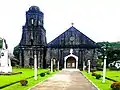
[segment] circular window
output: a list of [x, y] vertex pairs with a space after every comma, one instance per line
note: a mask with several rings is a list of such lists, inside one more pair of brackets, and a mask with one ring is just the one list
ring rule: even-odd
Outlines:
[[74, 41], [75, 38], [74, 37], [70, 37], [70, 41]]

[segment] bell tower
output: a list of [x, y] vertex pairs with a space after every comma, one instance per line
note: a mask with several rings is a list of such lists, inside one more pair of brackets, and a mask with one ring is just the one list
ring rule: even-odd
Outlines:
[[45, 53], [46, 39], [46, 29], [45, 31], [43, 24], [44, 26], [44, 14], [40, 11], [39, 7], [35, 6], [31, 6], [27, 12], [26, 13], [26, 22], [24, 26], [23, 27], [22, 36], [21, 40], [19, 44], [19, 48], [20, 52], [19, 54], [20, 64], [22, 66], [33, 66], [34, 64], [33, 65], [34, 59], [34, 54], [37, 54], [37, 59], [39, 68], [40, 67], [44, 67], [45, 60], [42, 59], [45, 59], [45, 54], [42, 53]]
[[42, 12], [40, 11], [39, 7], [35, 6], [31, 6], [33, 7], [30, 7], [28, 11], [26, 13], [26, 25], [30, 26], [34, 25], [32, 26], [43, 26], [43, 16], [44, 16]]

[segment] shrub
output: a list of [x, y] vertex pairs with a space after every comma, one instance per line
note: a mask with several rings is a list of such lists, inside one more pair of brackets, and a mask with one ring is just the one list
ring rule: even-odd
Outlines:
[[115, 82], [111, 84], [111, 86], [112, 90], [120, 90], [120, 82]]
[[58, 67], [57, 69], [56, 67], [56, 71], [59, 71]]
[[96, 73], [94, 72], [92, 72], [92, 76], [96, 76]]
[[99, 71], [103, 71], [103, 68], [101, 68], [97, 67], [98, 72]]
[[120, 69], [118, 69], [115, 67], [110, 67], [109, 69], [113, 71], [113, 70], [116, 71], [120, 70]]
[[100, 79], [102, 76], [99, 74], [97, 74], [95, 75], [96, 79]]
[[45, 76], [45, 73], [41, 73], [40, 76], [43, 77]]
[[20, 82], [22, 86], [26, 86], [28, 82], [25, 78], [24, 80], [20, 80]]
[[95, 72], [97, 70], [95, 69], [91, 69], [91, 72]]
[[50, 73], [50, 71], [48, 71], [45, 73], [49, 75]]

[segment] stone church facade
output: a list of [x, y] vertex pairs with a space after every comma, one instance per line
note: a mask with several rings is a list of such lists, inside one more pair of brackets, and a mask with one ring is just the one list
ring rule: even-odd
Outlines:
[[[23, 27], [22, 36], [21, 40], [19, 44], [19, 53], [20, 65], [24, 67], [25, 66], [33, 66], [34, 62], [34, 56], [36, 53], [37, 57], [37, 62], [38, 67], [46, 68], [47, 67], [50, 65], [52, 59], [54, 59], [54, 62], [57, 66], [57, 62], [59, 62], [60, 67], [63, 68], [65, 67], [65, 57], [69, 55], [71, 49], [73, 50], [73, 54], [78, 57], [78, 63], [77, 68], [81, 68], [85, 65], [83, 64], [87, 64], [87, 60], [91, 60], [91, 61], [93, 68], [96, 64], [97, 56], [97, 51], [96, 51], [98, 47], [95, 42], [81, 32], [73, 26], [72, 26], [67, 30], [57, 37], [52, 41], [48, 43], [46, 41], [46, 31], [44, 28], [44, 15], [39, 9], [39, 7], [35, 6], [31, 6], [27, 12], [26, 13], [26, 22], [24, 26]], [[66, 67], [69, 68], [75, 68], [76, 63], [76, 59], [73, 57], [71, 56], [66, 59]]]

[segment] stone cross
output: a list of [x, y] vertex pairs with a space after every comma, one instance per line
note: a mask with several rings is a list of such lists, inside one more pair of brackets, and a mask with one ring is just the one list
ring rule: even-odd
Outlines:
[[73, 49], [70, 49], [70, 54], [73, 54]]
[[72, 27], [74, 24], [75, 23], [71, 23]]

